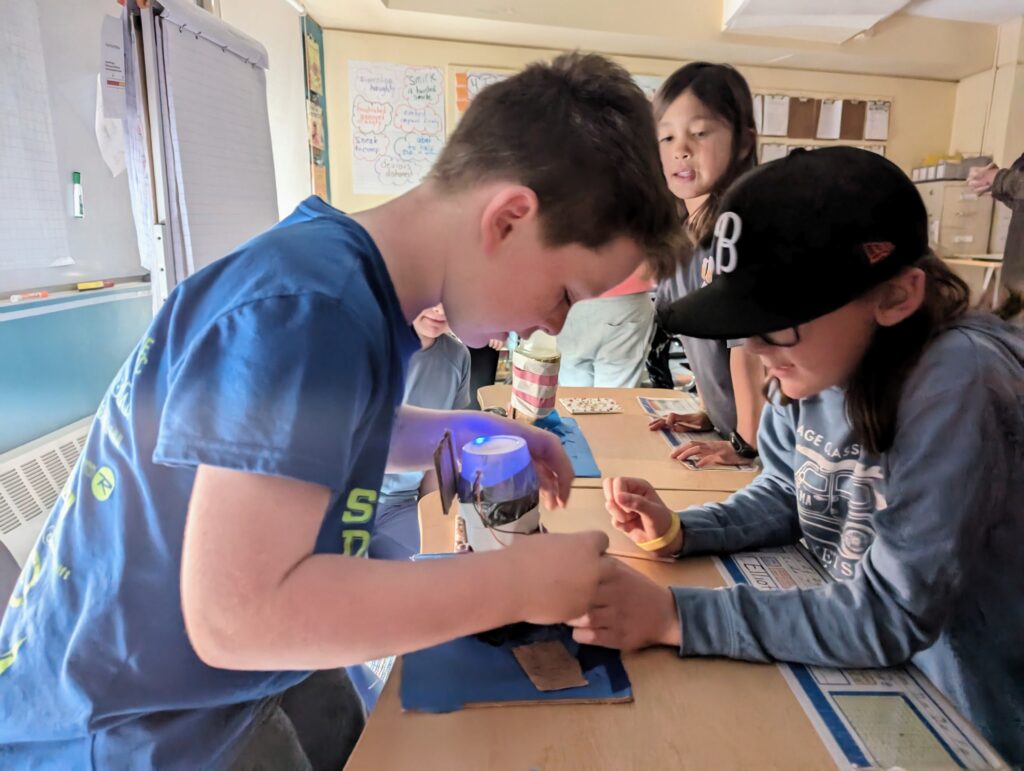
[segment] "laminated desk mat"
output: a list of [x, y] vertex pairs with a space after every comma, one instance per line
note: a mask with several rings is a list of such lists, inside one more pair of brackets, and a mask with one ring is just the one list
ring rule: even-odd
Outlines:
[[[622, 664], [620, 651], [577, 643], [572, 639], [570, 627], [559, 626], [539, 627], [525, 639], [521, 637], [493, 644], [472, 636], [458, 639], [403, 656], [400, 695], [403, 710], [436, 713], [453, 712], [461, 709], [531, 704], [604, 704], [633, 702], [630, 680]], [[517, 655], [514, 649], [537, 643], [560, 642], [568, 653], [578, 664], [578, 668], [557, 678], [549, 671], [539, 676], [536, 668], [544, 665], [529, 661], [536, 656]], [[579, 674], [587, 682], [583, 685], [563, 687]], [[541, 690], [545, 683], [557, 679], [562, 681], [554, 690]], [[529, 675], [524, 666], [534, 668]]]
[[[1006, 768], [1005, 764], [969, 721], [960, 715], [944, 695], [913, 664], [884, 669], [830, 668], [780, 662], [776, 664], [839, 768]], [[809, 551], [799, 544], [715, 557], [722, 576], [729, 585], [746, 585], [761, 591], [818, 589], [834, 581]]]

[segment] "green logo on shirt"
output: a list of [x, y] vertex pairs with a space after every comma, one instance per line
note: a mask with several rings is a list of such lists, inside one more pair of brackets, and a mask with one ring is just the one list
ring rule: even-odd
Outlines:
[[101, 502], [105, 501], [109, 498], [113, 491], [115, 486], [115, 479], [113, 471], [108, 467], [105, 466], [98, 469], [92, 478], [91, 487], [94, 496]]
[[16, 641], [10, 650], [0, 656], [0, 676], [15, 663], [19, 650], [27, 638], [22, 638]]

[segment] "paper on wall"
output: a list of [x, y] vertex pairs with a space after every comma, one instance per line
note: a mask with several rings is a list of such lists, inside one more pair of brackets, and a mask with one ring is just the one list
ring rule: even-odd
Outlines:
[[820, 108], [816, 137], [820, 139], [839, 139], [842, 113], [842, 99], [821, 99]]
[[352, 175], [353, 193], [397, 195], [419, 184], [429, 171], [444, 145], [444, 78], [441, 68], [375, 62], [349, 61], [349, 117], [351, 129]]
[[763, 106], [763, 129], [762, 134], [766, 136], [786, 136], [788, 132], [789, 116], [789, 97], [784, 95], [765, 95]]
[[864, 139], [886, 141], [888, 138], [891, 103], [884, 101], [870, 101], [867, 106]]

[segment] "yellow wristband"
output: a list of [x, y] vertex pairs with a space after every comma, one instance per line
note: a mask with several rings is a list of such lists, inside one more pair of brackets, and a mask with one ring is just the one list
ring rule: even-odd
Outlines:
[[644, 542], [638, 542], [637, 546], [646, 551], [656, 551], [670, 545], [681, 530], [681, 523], [678, 514], [673, 514], [668, 530], [660, 537]]

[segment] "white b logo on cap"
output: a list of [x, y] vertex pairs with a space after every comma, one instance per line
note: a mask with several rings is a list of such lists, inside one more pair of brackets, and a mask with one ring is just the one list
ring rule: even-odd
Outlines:
[[[736, 243], [741, 235], [742, 225], [740, 217], [732, 212], [724, 212], [717, 220], [714, 231], [715, 241], [714, 253], [715, 257], [716, 274], [731, 273], [737, 267], [737, 256]], [[728, 262], [724, 262], [727, 256]]]

